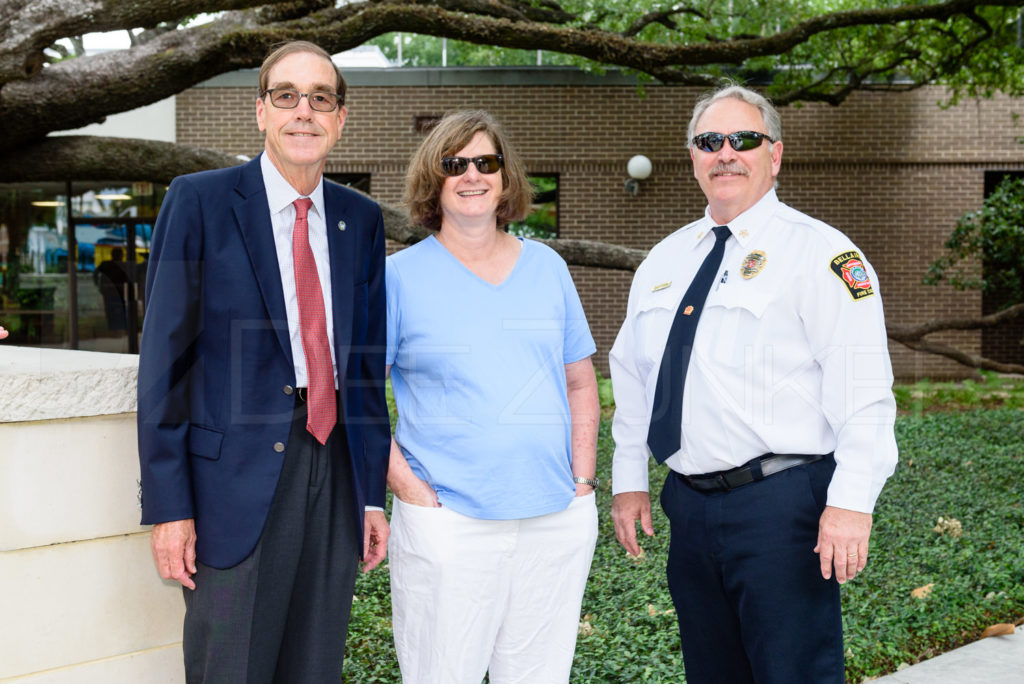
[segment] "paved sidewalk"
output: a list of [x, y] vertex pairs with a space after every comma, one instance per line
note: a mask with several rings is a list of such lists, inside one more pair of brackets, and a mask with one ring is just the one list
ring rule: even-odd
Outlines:
[[1013, 635], [991, 637], [980, 640], [876, 680], [871, 684], [1024, 684], [1024, 626], [1019, 626]]

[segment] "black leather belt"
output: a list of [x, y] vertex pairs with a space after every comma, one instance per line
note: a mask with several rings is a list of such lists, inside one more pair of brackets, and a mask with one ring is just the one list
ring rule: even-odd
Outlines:
[[[307, 387], [299, 387], [294, 389], [296, 400], [300, 403], [307, 403], [309, 399]], [[339, 392], [336, 388], [335, 393]]]
[[755, 458], [743, 465], [732, 469], [698, 475], [684, 475], [676, 473], [688, 486], [695, 490], [703, 492], [712, 492], [729, 491], [753, 482], [762, 480], [772, 475], [797, 466], [816, 462], [833, 455], [832, 453], [824, 455], [777, 454], [771, 453]]

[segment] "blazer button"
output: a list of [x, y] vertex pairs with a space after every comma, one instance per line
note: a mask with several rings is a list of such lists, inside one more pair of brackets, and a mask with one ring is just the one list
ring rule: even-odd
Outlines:
[[288, 395], [292, 395], [294, 393], [294, 389], [293, 387], [289, 385], [284, 385], [283, 390], [284, 394]]
[[278, 453], [283, 453], [285, 450], [285, 446], [283, 442], [276, 442], [273, 446], [274, 451]]

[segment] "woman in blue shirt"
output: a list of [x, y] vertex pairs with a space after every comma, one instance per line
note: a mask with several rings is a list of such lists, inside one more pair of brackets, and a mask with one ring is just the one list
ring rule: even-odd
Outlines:
[[389, 545], [395, 644], [405, 684], [478, 683], [488, 672], [491, 684], [568, 682], [582, 598], [597, 535], [597, 514], [593, 495], [599, 403], [591, 356], [596, 349], [565, 262], [547, 245], [510, 236], [503, 227], [529, 213], [532, 193], [521, 160], [494, 119], [482, 110], [448, 114], [429, 134], [413, 158], [407, 178], [406, 201], [413, 219], [437, 233], [387, 259], [388, 333], [387, 358], [399, 414], [388, 479], [395, 496]]

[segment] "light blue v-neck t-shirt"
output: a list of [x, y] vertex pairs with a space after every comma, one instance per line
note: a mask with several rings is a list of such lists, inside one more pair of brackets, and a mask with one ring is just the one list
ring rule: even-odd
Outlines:
[[592, 355], [596, 349], [579, 299], [564, 260], [546, 245], [525, 239], [514, 269], [500, 285], [493, 285], [476, 276], [432, 236], [387, 258], [387, 357], [399, 416], [395, 437], [415, 474], [434, 487], [442, 504], [470, 517], [489, 519], [521, 519], [566, 509], [575, 493], [571, 469], [571, 427], [564, 366]]

